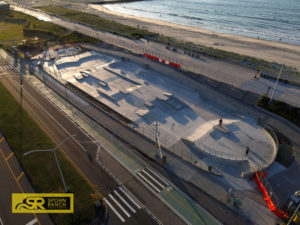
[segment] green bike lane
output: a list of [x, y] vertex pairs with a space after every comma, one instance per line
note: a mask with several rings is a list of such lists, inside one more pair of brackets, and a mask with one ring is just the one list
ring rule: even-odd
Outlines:
[[179, 213], [191, 224], [204, 225], [217, 225], [222, 224], [218, 221], [213, 216], [191, 199], [182, 192], [171, 186], [160, 192], [160, 197], [162, 198], [169, 204]]

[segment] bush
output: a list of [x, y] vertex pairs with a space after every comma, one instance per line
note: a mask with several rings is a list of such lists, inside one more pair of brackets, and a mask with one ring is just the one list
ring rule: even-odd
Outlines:
[[281, 116], [288, 120], [292, 122], [299, 127], [300, 127], [300, 108], [292, 106], [286, 103], [280, 101], [274, 100], [270, 103], [270, 99], [264, 96], [261, 99], [258, 103], [258, 107], [259, 106], [268, 110], [269, 111]]

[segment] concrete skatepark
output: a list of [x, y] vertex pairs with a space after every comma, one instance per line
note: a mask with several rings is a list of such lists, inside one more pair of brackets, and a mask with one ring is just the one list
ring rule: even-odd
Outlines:
[[[149, 138], [155, 141], [156, 133], [156, 122], [158, 126], [158, 132], [161, 145], [192, 164], [201, 168], [209, 166], [218, 174], [228, 173], [239, 178], [246, 174], [269, 166], [274, 161], [277, 151], [277, 143], [267, 130], [260, 126], [255, 119], [243, 113], [237, 108], [216, 98], [209, 92], [193, 89], [179, 82], [156, 71], [144, 67], [131, 61], [98, 52], [72, 48], [53, 50], [36, 57], [47, 59], [43, 64], [43, 69], [62, 83], [70, 84], [91, 96], [98, 101], [104, 104], [130, 121], [128, 125]], [[218, 124], [222, 117], [222, 126]], [[177, 147], [185, 144], [185, 148]], [[151, 157], [155, 157], [155, 151]]]

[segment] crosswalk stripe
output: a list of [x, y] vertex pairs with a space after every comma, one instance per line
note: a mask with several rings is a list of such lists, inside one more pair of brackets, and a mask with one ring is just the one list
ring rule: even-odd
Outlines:
[[142, 171], [146, 174], [154, 181], [161, 187], [164, 189], [166, 187], [164, 186], [160, 183], [151, 175], [146, 171], [144, 170]]
[[122, 222], [125, 222], [125, 220], [118, 212], [114, 207], [115, 206], [111, 205], [111, 203], [105, 198], [103, 198], [104, 202], [109, 206], [109, 209], [110, 207], [113, 211], [119, 218]]
[[167, 186], [169, 186], [169, 184], [160, 176], [151, 169], [147, 167], [145, 168], [154, 175], [162, 182]]
[[124, 213], [129, 219], [130, 215], [121, 205], [110, 193], [109, 196], [115, 203]]
[[13, 66], [11, 65], [1, 65], [0, 67], [0, 71], [8, 70], [12, 70], [13, 68]]
[[161, 191], [153, 184], [140, 173], [138, 173], [138, 177], [139, 176], [147, 183], [155, 190], [159, 193]]
[[27, 223], [26, 225], [33, 225], [38, 222], [36, 218], [34, 218], [34, 219]]
[[127, 191], [124, 191], [122, 187], [119, 187], [120, 191], [135, 205], [138, 209], [141, 209], [141, 206], [132, 199], [126, 192]]
[[114, 192], [123, 203], [134, 213], [136, 213], [136, 211], [130, 206], [132, 205], [129, 205], [119, 193], [115, 190]]

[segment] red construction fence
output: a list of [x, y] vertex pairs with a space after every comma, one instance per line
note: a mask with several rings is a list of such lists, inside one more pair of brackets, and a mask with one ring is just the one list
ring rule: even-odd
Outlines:
[[270, 197], [266, 189], [262, 183], [260, 179], [262, 177], [266, 178], [266, 173], [264, 172], [256, 172], [254, 175], [254, 179], [258, 187], [258, 188], [262, 193], [264, 198], [267, 203], [268, 206], [270, 210], [274, 212], [274, 214], [283, 219], [288, 218], [288, 214], [285, 212], [279, 209], [277, 209]]
[[164, 59], [162, 59], [158, 57], [154, 56], [150, 54], [144, 53], [144, 56], [150, 59], [161, 62], [162, 63], [167, 64], [176, 68], [180, 68], [180, 64], [175, 63], [171, 61], [168, 61]]

